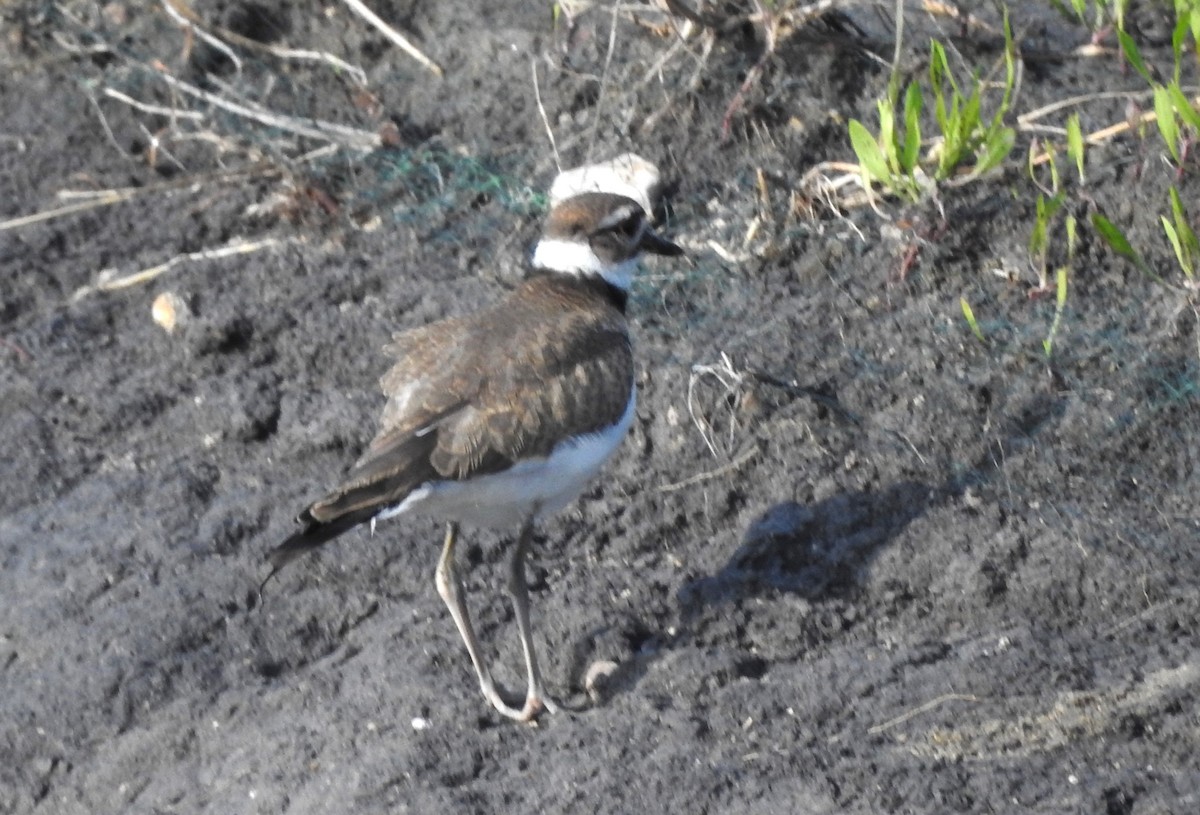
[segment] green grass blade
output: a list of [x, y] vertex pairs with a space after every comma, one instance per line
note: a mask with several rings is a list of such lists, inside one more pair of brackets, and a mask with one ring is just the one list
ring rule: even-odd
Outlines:
[[972, 332], [980, 342], [987, 344], [986, 339], [966, 298], [960, 296], [960, 306], [965, 319]]
[[1054, 340], [1058, 331], [1065, 309], [1067, 298], [1068, 276], [1068, 269], [1064, 266], [1057, 269], [1056, 304], [1054, 317], [1048, 334], [1043, 343], [1044, 354], [1048, 359], [1051, 355]]
[[[1200, 257], [1200, 241], [1189, 222], [1177, 189], [1173, 186], [1168, 189], [1174, 223], [1173, 228], [1168, 231], [1168, 236], [1172, 241], [1173, 247], [1178, 242], [1176, 252], [1182, 271], [1189, 280], [1194, 277], [1196, 260]], [[1171, 238], [1173, 233], [1176, 238]]]
[[1181, 73], [1183, 48], [1191, 26], [1190, 14], [1185, 10], [1177, 10], [1177, 21], [1172, 33], [1173, 75], [1173, 83], [1178, 84]]
[[1157, 120], [1156, 124], [1166, 146], [1173, 160], [1177, 166], [1181, 163], [1179, 148], [1179, 137], [1178, 124], [1169, 91], [1164, 86], [1157, 86], [1154, 90], [1154, 104]]
[[1182, 242], [1173, 225], [1165, 216], [1160, 216], [1161, 223], [1175, 254], [1181, 269], [1187, 269], [1189, 265]]
[[1085, 145], [1078, 113], [1074, 113], [1068, 118], [1066, 127], [1067, 133], [1067, 154], [1075, 163], [1081, 184], [1085, 183], [1084, 159], [1085, 155]]
[[921, 139], [920, 122], [920, 116], [923, 105], [923, 98], [919, 85], [915, 82], [911, 82], [906, 90], [904, 110], [905, 116], [905, 133], [903, 147], [900, 157], [900, 167], [906, 173], [910, 173], [918, 164]]
[[1133, 38], [1122, 28], [1118, 28], [1117, 35], [1122, 51], [1132, 66], [1144, 79], [1149, 84], [1155, 84], [1143, 60], [1139, 50]]
[[1004, 128], [989, 135], [987, 140], [983, 145], [972, 174], [976, 176], [989, 171], [1002, 164], [1012, 152], [1015, 144], [1016, 132], [1010, 128]]
[[1114, 252], [1134, 264], [1134, 266], [1158, 283], [1166, 284], [1161, 277], [1147, 264], [1141, 256], [1132, 246], [1122, 231], [1101, 214], [1095, 213], [1091, 220], [1093, 228]]
[[1004, 92], [1001, 104], [993, 120], [992, 127], [1000, 126], [1009, 109], [1016, 83], [1017, 59], [1017, 49], [1012, 33], [1008, 5], [1003, 5], [1003, 24], [1005, 48], [1005, 61], [1006, 75]]
[[875, 138], [859, 120], [851, 120], [848, 127], [851, 144], [868, 183], [874, 181], [888, 187], [892, 186], [891, 181], [892, 176], [882, 150]]
[[881, 99], [878, 103], [879, 133], [874, 139], [880, 150], [888, 169], [890, 175], [898, 171], [898, 161], [895, 143], [895, 133], [894, 128], [895, 122], [893, 110], [889, 101]]
[[1200, 133], [1200, 112], [1196, 111], [1192, 104], [1177, 82], [1173, 82], [1167, 88], [1167, 92], [1172, 102], [1175, 111], [1193, 131]]

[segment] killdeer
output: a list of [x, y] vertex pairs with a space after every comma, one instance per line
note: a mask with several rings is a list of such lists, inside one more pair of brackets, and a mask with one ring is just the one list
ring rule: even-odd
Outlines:
[[[442, 550], [436, 569], [436, 585], [466, 646], [484, 696], [502, 715], [524, 722], [555, 706], [545, 696], [534, 647], [524, 563], [535, 521], [568, 506], [615, 451], [632, 423], [635, 407], [634, 365], [625, 307], [635, 267], [642, 252], [676, 257], [682, 249], [653, 232], [641, 204], [614, 193], [590, 192], [567, 198], [552, 209], [532, 259], [533, 273], [505, 299], [475, 314], [447, 319], [395, 335], [385, 350], [399, 360], [380, 382], [387, 398], [376, 437], [339, 486], [304, 510], [297, 519], [304, 526], [268, 555], [273, 574], [294, 558], [362, 524], [405, 514], [431, 516], [447, 523]], [[491, 527], [520, 527], [509, 564], [507, 584], [523, 649], [527, 681], [525, 703], [518, 709], [504, 700], [482, 658], [453, 560], [460, 523]]]

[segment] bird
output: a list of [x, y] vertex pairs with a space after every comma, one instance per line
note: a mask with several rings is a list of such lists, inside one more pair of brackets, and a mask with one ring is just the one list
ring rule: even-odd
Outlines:
[[[636, 404], [635, 366], [625, 306], [641, 255], [680, 256], [683, 248], [654, 231], [647, 213], [639, 202], [612, 192], [583, 192], [555, 204], [548, 215], [524, 280], [503, 298], [475, 313], [451, 317], [395, 334], [384, 350], [396, 361], [379, 382], [387, 399], [373, 440], [337, 486], [299, 513], [299, 529], [267, 554], [271, 577], [289, 562], [356, 527], [399, 516], [429, 517], [446, 523], [441, 552], [434, 582], [463, 640], [485, 699], [503, 716], [524, 723], [558, 707], [545, 692], [534, 645], [525, 563], [536, 523], [571, 504], [617, 450], [632, 423]], [[507, 586], [523, 651], [526, 680], [525, 702], [511, 705], [496, 686], [474, 631], [454, 557], [461, 525], [519, 529], [508, 561]]]

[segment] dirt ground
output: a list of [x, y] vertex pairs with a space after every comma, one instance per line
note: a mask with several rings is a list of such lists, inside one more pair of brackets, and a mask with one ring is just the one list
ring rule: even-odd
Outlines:
[[[1068, 207], [1082, 223], [1066, 307], [1047, 359], [1056, 298], [1035, 296], [1028, 243], [1037, 195], [1023, 163], [925, 202], [832, 210], [802, 182], [820, 161], [852, 161], [846, 120], [872, 121], [891, 57], [890, 12], [863, 5], [788, 31], [739, 100], [737, 91], [764, 51], [761, 28], [749, 20], [685, 38], [655, 6], [576, 5], [556, 19], [550, 3], [376, 2], [369, 4], [445, 70], [438, 79], [340, 3], [194, 3], [216, 45], [184, 32], [158, 4], [66, 2], [0, 5], [0, 484], [0, 811], [13, 813], [490, 812], [992, 812], [1187, 813], [1200, 811], [1200, 523], [1197, 518], [1200, 364], [1196, 315], [1181, 291], [1158, 284], [1112, 253], [1085, 225], [1093, 211], [1121, 225], [1165, 278], [1181, 279], [1158, 223], [1176, 174], [1153, 135], [1120, 137], [1090, 151], [1086, 185], [1074, 181]], [[294, 515], [340, 476], [372, 434], [389, 333], [488, 303], [520, 277], [556, 170], [546, 125], [566, 167], [636, 149], [674, 180], [663, 230], [689, 250], [684, 262], [649, 261], [630, 302], [640, 364], [638, 419], [620, 455], [577, 505], [540, 529], [530, 569], [536, 627], [552, 693], [581, 702], [588, 667], [615, 662], [594, 703], [523, 726], [500, 720], [484, 702], [432, 578], [441, 536], [436, 523], [395, 521], [351, 534], [285, 571], [258, 597], [264, 554], [292, 530]], [[1025, 65], [1016, 114], [1078, 94], [1146, 88], [1115, 56], [1065, 57], [1089, 35], [1049, 12], [1014, 16]], [[469, 531], [463, 554], [481, 635], [509, 687], [518, 685], [520, 657], [503, 583], [505, 535]], [[970, 64], [995, 65], [995, 30], [911, 11], [904, 64], [921, 72], [930, 33], [955, 44]], [[1126, 119], [1128, 100], [1112, 97], [1077, 107], [1087, 132]], [[365, 91], [345, 66], [264, 51], [262, 44], [328, 53], [364, 70]], [[352, 128], [368, 149], [341, 146], [344, 137], [296, 132], [316, 120]], [[171, 333], [151, 317], [162, 295], [176, 315]], [[1198, 190], [1194, 160], [1177, 180], [1188, 203]], [[245, 113], [256, 106], [293, 118], [266, 122]], [[962, 316], [963, 296], [977, 317], [982, 343]], [[750, 3], [706, 6], [727, 17]], [[1170, 53], [1147, 39], [1148, 59]]]

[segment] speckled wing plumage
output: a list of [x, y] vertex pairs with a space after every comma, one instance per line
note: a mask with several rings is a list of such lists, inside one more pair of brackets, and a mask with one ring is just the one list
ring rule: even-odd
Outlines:
[[624, 315], [602, 281], [559, 275], [538, 275], [528, 280], [502, 302], [475, 315], [454, 318], [396, 335], [385, 350], [398, 360], [380, 382], [388, 398], [376, 437], [338, 489], [311, 505], [299, 519], [307, 526], [279, 547], [271, 559], [277, 568], [297, 555], [403, 501], [410, 492], [430, 480], [461, 480], [504, 470], [520, 459], [546, 456], [565, 437], [596, 432], [615, 425], [626, 409], [633, 377], [633, 359]]
[[460, 480], [505, 469], [521, 458], [545, 456], [566, 437], [599, 431], [616, 423], [627, 406], [633, 362], [624, 315], [604, 298], [603, 285], [579, 279], [537, 276], [496, 306], [471, 317], [397, 336], [387, 350], [400, 358], [381, 382], [389, 398], [378, 434], [350, 476], [373, 470], [416, 433], [435, 437], [428, 461], [438, 479]]

